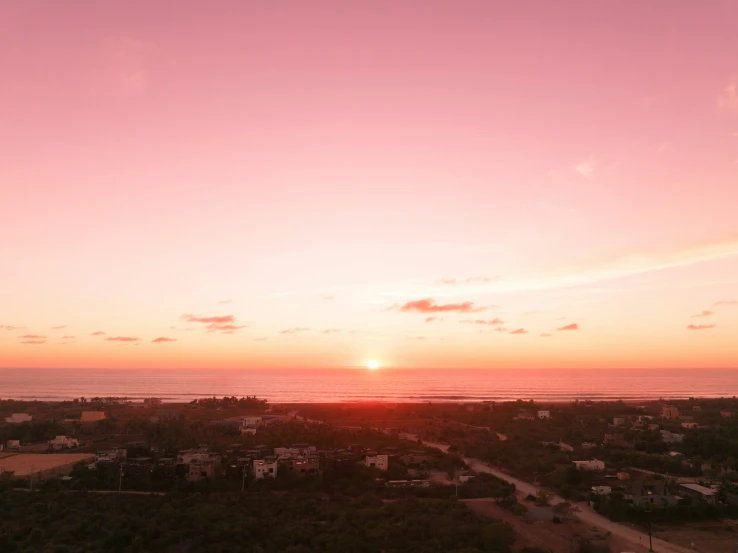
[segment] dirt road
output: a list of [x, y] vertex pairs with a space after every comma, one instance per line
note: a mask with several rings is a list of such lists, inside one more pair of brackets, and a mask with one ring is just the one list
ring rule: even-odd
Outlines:
[[[576, 516], [580, 521], [611, 533], [616, 536], [635, 545], [648, 543], [648, 535], [633, 528], [612, 521], [597, 513], [586, 503], [575, 503], [580, 510]], [[464, 461], [476, 472], [491, 474], [508, 482], [515, 484], [516, 488], [526, 494], [536, 495], [540, 488], [528, 482], [523, 481], [497, 469], [478, 459], [463, 457]], [[656, 553], [695, 553], [693, 551], [681, 546], [667, 542], [653, 537], [653, 548]], [[423, 442], [424, 445], [447, 452], [450, 445], [432, 442]], [[549, 501], [553, 505], [563, 502], [561, 497], [553, 495]]]

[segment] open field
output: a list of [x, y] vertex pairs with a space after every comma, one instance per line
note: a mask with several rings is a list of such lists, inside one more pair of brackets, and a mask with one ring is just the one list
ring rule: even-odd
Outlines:
[[32, 471], [34, 475], [47, 475], [68, 473], [77, 462], [91, 459], [95, 457], [93, 454], [83, 453], [70, 453], [68, 454], [20, 454], [14, 455], [0, 459], [0, 469], [6, 472], [14, 472], [16, 477], [24, 477], [29, 476]]
[[702, 553], [735, 553], [738, 542], [738, 527], [736, 521], [723, 520], [717, 521], [693, 522], [670, 526], [660, 526], [654, 529], [654, 535], [680, 545], [691, 548], [694, 543], [694, 551]]

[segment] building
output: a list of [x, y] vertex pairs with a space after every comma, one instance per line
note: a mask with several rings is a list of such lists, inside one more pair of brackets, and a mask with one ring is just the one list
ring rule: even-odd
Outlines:
[[103, 420], [106, 418], [105, 413], [101, 411], [83, 411], [81, 415], [80, 422], [84, 423], [95, 422]]
[[680, 484], [680, 491], [685, 494], [710, 504], [714, 504], [717, 503], [717, 491], [711, 488], [709, 488], [696, 484]]
[[6, 449], [10, 450], [13, 449], [19, 449], [20, 447], [20, 441], [18, 440], [8, 440], [6, 444]]
[[179, 420], [182, 416], [181, 411], [176, 409], [157, 409], [156, 413], [154, 417], [157, 422], [166, 421]]
[[684, 435], [682, 434], [675, 433], [665, 430], [660, 430], [662, 441], [666, 443], [680, 443], [683, 441]]
[[241, 435], [256, 435], [257, 431], [257, 428], [243, 427], [243, 425], [240, 429]]
[[266, 477], [271, 477], [276, 478], [278, 471], [278, 464], [277, 460], [272, 461], [262, 460], [253, 460], [253, 466], [255, 479], [262, 479]]
[[733, 416], [733, 412], [729, 410], [721, 410], [720, 413], [722, 417], [727, 418]]
[[156, 406], [161, 405], [163, 404], [163, 400], [160, 398], [150, 397], [152, 398], [146, 398], [143, 400], [143, 404], [148, 407]]
[[406, 466], [422, 466], [426, 464], [428, 460], [428, 455], [424, 453], [418, 453], [412, 452], [404, 455], [400, 458]]
[[597, 495], [608, 495], [612, 492], [612, 488], [609, 486], [593, 486], [591, 489], [592, 493], [596, 494]]
[[319, 472], [319, 462], [317, 458], [310, 457], [305, 459], [293, 460], [291, 462], [291, 467], [294, 472], [300, 475], [314, 474]]
[[593, 459], [594, 460], [574, 461], [573, 462], [578, 469], [592, 471], [600, 471], [605, 469], [605, 465], [604, 461]]
[[694, 429], [698, 427], [698, 423], [694, 422], [682, 422], [681, 425], [683, 428], [690, 429]]
[[153, 459], [149, 457], [134, 457], [122, 464], [122, 472], [123, 476], [132, 476], [150, 474], [153, 468]]
[[703, 407], [696, 405], [692, 407], [692, 408], [694, 412], [701, 412]]
[[537, 418], [540, 419], [551, 419], [550, 410], [538, 410], [537, 413]]
[[609, 445], [613, 445], [621, 447], [631, 447], [631, 443], [627, 439], [624, 434], [604, 434], [604, 443]]
[[560, 449], [562, 451], [568, 452], [572, 452], [574, 451], [574, 447], [561, 441], [560, 441], [556, 444]]
[[176, 478], [177, 474], [177, 468], [176, 463], [174, 458], [161, 458], [157, 464], [154, 468], [154, 475], [159, 478], [169, 479]]
[[529, 411], [521, 410], [513, 417], [513, 420], [535, 420], [536, 417], [530, 412]]
[[681, 497], [669, 494], [656, 494], [649, 492], [643, 495], [633, 495], [632, 500], [633, 504], [638, 507], [657, 506], [662, 508], [677, 505]]
[[65, 436], [57, 436], [48, 442], [52, 450], [67, 449], [65, 448], [78, 447], [79, 445], [79, 440]]
[[614, 416], [612, 425], [616, 427], [624, 425], [626, 419], [623, 417], [615, 417]]
[[200, 481], [200, 480], [208, 478], [213, 478], [214, 474], [214, 464], [212, 460], [208, 458], [209, 459], [204, 459], [194, 460], [189, 464], [186, 476], [187, 481], [192, 482]]
[[618, 480], [623, 481], [621, 480], [626, 480], [630, 479], [630, 474], [627, 472], [617, 472], [616, 475]]
[[387, 455], [368, 455], [365, 459], [365, 464], [367, 467], [374, 468], [385, 471], [388, 469], [388, 459], [389, 459]]
[[15, 413], [5, 419], [6, 423], [15, 424], [25, 422], [30, 422], [32, 419], [32, 415], [25, 413]]
[[665, 419], [675, 419], [679, 418], [679, 410], [676, 406], [670, 405], [666, 405], [661, 408], [661, 417]]
[[389, 487], [430, 487], [430, 480], [389, 480], [385, 485]]

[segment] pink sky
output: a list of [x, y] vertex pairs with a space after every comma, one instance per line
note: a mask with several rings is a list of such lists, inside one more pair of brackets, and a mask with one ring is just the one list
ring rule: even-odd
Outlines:
[[574, 2], [404, 1], [343, 2], [15, 1], [0, 4], [0, 367], [346, 367], [376, 361], [383, 367], [738, 367], [738, 3], [731, 1]]

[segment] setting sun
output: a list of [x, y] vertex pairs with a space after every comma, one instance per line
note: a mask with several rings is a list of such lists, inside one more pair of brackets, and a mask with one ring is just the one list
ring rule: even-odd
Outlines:
[[367, 367], [370, 370], [375, 370], [379, 368], [379, 364], [377, 361], [373, 360], [372, 360], [368, 362]]

